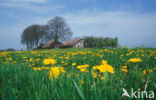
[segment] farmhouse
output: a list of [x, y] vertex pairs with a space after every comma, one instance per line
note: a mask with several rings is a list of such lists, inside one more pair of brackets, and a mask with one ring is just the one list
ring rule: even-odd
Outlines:
[[80, 38], [76, 39], [63, 42], [63, 46], [62, 44], [61, 48], [69, 48], [67, 47], [74, 48], [84, 48], [85, 40]]
[[71, 40], [63, 42], [64, 43], [58, 42], [57, 42], [53, 39], [54, 40], [50, 40], [45, 44], [41, 46], [41, 49], [46, 49], [59, 48], [84, 48], [84, 46], [85, 40], [80, 38], [72, 40]]
[[60, 48], [62, 45], [62, 43], [61, 42], [57, 42], [53, 39], [54, 40], [50, 40], [40, 48], [45, 49]]

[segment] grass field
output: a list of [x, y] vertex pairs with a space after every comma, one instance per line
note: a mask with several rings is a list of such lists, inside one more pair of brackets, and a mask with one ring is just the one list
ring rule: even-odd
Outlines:
[[[32, 51], [28, 52], [24, 51], [8, 52], [0, 52], [0, 100], [10, 99], [11, 100], [17, 99], [20, 100], [26, 99], [27, 100], [88, 100], [110, 100], [133, 99], [126, 97], [122, 97], [123, 89], [124, 88], [130, 93], [132, 88], [139, 93], [139, 91], [154, 91], [156, 94], [156, 49], [141, 48], [133, 49], [121, 48], [123, 49], [60, 49], [37, 51]], [[145, 93], [142, 97], [147, 98]]]

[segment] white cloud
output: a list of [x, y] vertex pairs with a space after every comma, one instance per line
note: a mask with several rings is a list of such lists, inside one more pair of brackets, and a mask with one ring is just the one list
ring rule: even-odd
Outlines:
[[147, 46], [152, 46], [156, 47], [156, 41], [155, 39], [156, 35], [155, 31], [156, 33], [155, 25], [156, 27], [156, 14], [144, 14], [132, 12], [118, 11], [101, 11], [97, 10], [93, 11], [85, 10], [78, 13], [67, 14], [63, 16], [67, 19], [75, 34], [75, 36], [81, 36], [90, 35], [95, 36], [114, 37], [118, 37], [119, 39], [120, 44], [127, 44], [130, 46], [138, 46], [142, 45]]
[[15, 9], [23, 10], [31, 12], [40, 13], [45, 13], [55, 11], [55, 12], [59, 10], [60, 9], [64, 8], [64, 6], [60, 5], [48, 5], [42, 4], [44, 5], [38, 5], [27, 2], [24, 3], [20, 2], [16, 3], [18, 2], [1, 2], [0, 5], [1, 7], [10, 8], [14, 8], [12, 9], [16, 8]]

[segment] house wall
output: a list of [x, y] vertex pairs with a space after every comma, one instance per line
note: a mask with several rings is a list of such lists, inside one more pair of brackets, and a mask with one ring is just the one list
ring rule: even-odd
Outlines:
[[84, 48], [84, 40], [82, 40], [80, 41], [73, 46], [73, 48]]

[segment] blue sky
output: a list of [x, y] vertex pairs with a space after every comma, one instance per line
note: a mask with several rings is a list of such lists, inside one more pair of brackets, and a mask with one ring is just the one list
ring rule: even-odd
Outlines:
[[0, 0], [0, 49], [14, 48], [17, 49], [25, 48], [25, 46], [20, 44], [20, 37], [24, 29], [28, 26], [34, 24], [38, 24], [43, 25], [47, 23], [51, 19], [56, 16], [60, 16], [64, 17], [66, 21], [71, 28], [73, 32], [73, 37], [92, 36], [114, 37], [118, 37], [120, 45], [127, 45], [131, 47], [139, 46], [156, 47], [156, 0]]

